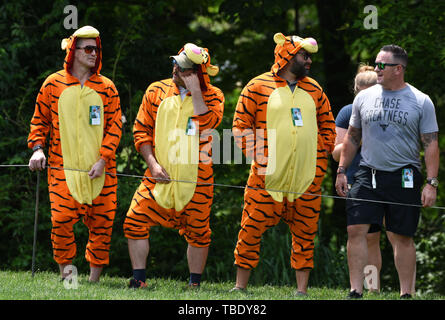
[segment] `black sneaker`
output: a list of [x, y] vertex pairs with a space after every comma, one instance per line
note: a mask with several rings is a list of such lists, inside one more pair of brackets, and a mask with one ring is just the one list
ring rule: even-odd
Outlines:
[[412, 299], [412, 295], [407, 293], [406, 293], [402, 295], [401, 294], [400, 299]]
[[351, 291], [350, 291], [347, 297], [349, 299], [360, 299], [364, 296], [363, 295], [362, 293], [359, 293], [355, 290]]
[[144, 282], [140, 280], [137, 280], [133, 278], [134, 279], [131, 279], [128, 287], [131, 288], [146, 288], [147, 286], [148, 285]]

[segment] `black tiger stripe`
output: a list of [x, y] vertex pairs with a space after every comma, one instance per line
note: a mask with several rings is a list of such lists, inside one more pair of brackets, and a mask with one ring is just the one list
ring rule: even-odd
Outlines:
[[67, 201], [71, 200], [70, 199], [66, 197], [64, 197], [60, 194], [54, 191], [49, 191], [49, 194], [53, 194]]
[[[56, 237], [69, 239], [73, 237], [69, 235], [63, 235], [55, 233], [56, 232], [51, 232], [52, 235], [56, 236]], [[54, 231], [54, 228], [53, 229]]]
[[160, 89], [164, 94], [166, 94], [165, 90], [160, 86], [156, 85], [154, 85], [154, 88]]
[[[241, 241], [249, 246], [256, 246], [260, 244], [262, 242], [260, 241], [259, 241], [255, 243], [250, 243], [246, 241], [243, 239]], [[254, 252], [258, 253], [257, 251], [252, 251], [250, 252]]]
[[167, 221], [167, 219], [161, 214], [153, 208], [151, 207], [149, 207], [147, 208], [158, 216], [165, 221]]
[[254, 210], [259, 212], [266, 218], [273, 218], [272, 216], [268, 215], [267, 215], [265, 211], [258, 209], [260, 208], [255, 208]]
[[[126, 219], [129, 219], [136, 222], [140, 223], [144, 223], [146, 221], [144, 220], [140, 220], [136, 218], [131, 216], [127, 216]], [[135, 210], [131, 209], [134, 215], [135, 214], [137, 216], [144, 216], [148, 217], [149, 216], [143, 213], [136, 212]], [[127, 221], [126, 223], [128, 223]]]
[[[312, 251], [313, 249], [313, 247], [310, 247], [306, 249], [301, 245], [303, 244], [299, 244], [301, 243], [295, 241], [296, 244], [299, 245], [302, 252], [308, 251]], [[298, 253], [293, 250], [293, 249], [292, 250], [294, 253]], [[312, 259], [311, 257], [310, 259]]]
[[[241, 94], [241, 97], [252, 101], [253, 103], [257, 104], [257, 102], [252, 98], [248, 96]], [[248, 112], [247, 113], [252, 116], [254, 116]], [[241, 102], [243, 104], [244, 108], [246, 108], [244, 104]]]
[[77, 81], [69, 83], [66, 83], [56, 79], [55, 81], [65, 86], [69, 86], [77, 84], [79, 84], [81, 83]]
[[103, 258], [100, 258], [95, 254], [88, 248], [87, 249], [91, 254], [92, 255], [93, 255], [95, 259], [100, 260], [107, 260]]
[[[254, 94], [264, 97], [268, 97], [271, 96], [267, 94], [263, 94], [259, 92], [251, 90], [248, 89], [248, 92]], [[251, 99], [253, 98], [248, 97]]]

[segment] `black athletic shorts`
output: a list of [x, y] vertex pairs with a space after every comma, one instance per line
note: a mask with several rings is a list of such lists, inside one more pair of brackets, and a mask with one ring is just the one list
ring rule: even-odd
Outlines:
[[[376, 189], [372, 186], [372, 172], [371, 168], [361, 166], [355, 175], [355, 181], [351, 189], [348, 194], [348, 198], [354, 198], [346, 200], [347, 221], [347, 225], [364, 224], [371, 224], [371, 232], [379, 231], [385, 218], [385, 230], [402, 235], [413, 237], [417, 229], [420, 216], [420, 207], [381, 203], [369, 201], [362, 201], [357, 199], [375, 200], [395, 203], [421, 205], [421, 188], [423, 184], [423, 179], [422, 175], [417, 168], [410, 166], [398, 169], [394, 172], [380, 171], [375, 172]], [[406, 168], [413, 168], [414, 182], [413, 188], [402, 188], [402, 172]]]

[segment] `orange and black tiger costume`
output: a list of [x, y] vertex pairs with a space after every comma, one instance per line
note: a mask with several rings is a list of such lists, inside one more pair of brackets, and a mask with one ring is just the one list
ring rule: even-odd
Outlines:
[[[198, 76], [201, 81], [202, 95], [205, 103], [209, 110], [205, 114], [194, 115], [192, 97], [189, 92], [182, 100], [178, 87], [171, 78], [153, 83], [147, 88], [135, 122], [133, 131], [136, 150], [140, 152], [141, 145], [147, 144], [151, 145], [157, 161], [168, 173], [172, 181], [166, 184], [158, 183], [153, 179], [149, 167], [145, 172], [145, 177], [135, 193], [124, 224], [124, 233], [127, 238], [138, 240], [149, 239], [150, 227], [159, 225], [169, 228], [178, 229], [180, 234], [184, 236], [189, 245], [196, 247], [208, 247], [211, 241], [210, 216], [210, 211], [213, 199], [213, 172], [211, 158], [211, 139], [202, 135], [205, 131], [215, 129], [222, 121], [224, 102], [224, 96], [221, 90], [211, 85], [208, 72], [215, 74], [217, 67], [210, 65], [210, 60], [207, 49], [202, 49], [208, 59], [205, 63], [199, 65]], [[186, 134], [190, 120], [197, 125], [197, 131], [190, 135]]]
[[[285, 37], [281, 34], [276, 34], [274, 39], [277, 44], [275, 51], [275, 62], [271, 70], [252, 79], [242, 90], [235, 112], [232, 129], [237, 143], [246, 155], [253, 159], [250, 173], [245, 191], [241, 226], [235, 250], [235, 265], [244, 269], [251, 269], [256, 267], [259, 261], [261, 236], [266, 230], [278, 223], [281, 219], [288, 224], [292, 235], [291, 267], [297, 270], [312, 269], [314, 244], [321, 204], [321, 184], [327, 168], [328, 154], [333, 150], [335, 138], [335, 122], [331, 110], [329, 100], [318, 83], [307, 76], [298, 81], [292, 93], [286, 81], [278, 75], [278, 71], [290, 61], [302, 47], [310, 52], [316, 52], [317, 46], [315, 40], [296, 37]], [[293, 122], [292, 113], [295, 109], [302, 114], [301, 123]]]
[[[101, 64], [101, 44], [98, 30], [88, 26], [78, 30], [69, 38], [62, 41], [62, 49], [66, 49], [66, 57], [64, 63], [64, 69], [50, 75], [44, 82], [38, 94], [34, 114], [31, 122], [28, 143], [29, 148], [39, 145], [45, 146], [49, 133], [48, 154], [48, 173], [49, 197], [50, 195], [52, 228], [51, 235], [54, 259], [60, 265], [71, 264], [76, 254], [76, 244], [72, 226], [82, 218], [89, 230], [89, 237], [85, 255], [91, 266], [100, 267], [108, 265], [111, 234], [117, 203], [117, 175], [107, 175], [91, 180], [87, 174], [93, 164], [101, 158], [106, 161], [105, 172], [116, 173], [115, 153], [121, 137], [122, 126], [120, 102], [117, 89], [112, 81], [100, 74]], [[95, 67], [91, 69], [92, 75], [82, 86], [77, 78], [70, 73], [72, 67], [76, 45], [79, 38], [95, 38], [98, 49]], [[89, 123], [91, 107], [95, 107], [100, 117], [95, 126]], [[64, 170], [63, 168], [81, 170], [83, 171]]]

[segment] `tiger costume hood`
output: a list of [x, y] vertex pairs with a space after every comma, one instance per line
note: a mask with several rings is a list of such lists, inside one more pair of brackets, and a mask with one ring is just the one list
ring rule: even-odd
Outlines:
[[209, 51], [207, 48], [203, 48], [196, 45], [192, 43], [187, 43], [181, 48], [176, 56], [170, 56], [178, 62], [183, 61], [187, 64], [187, 61], [199, 66], [197, 72], [200, 82], [202, 92], [206, 92], [210, 84], [210, 76], [216, 76], [219, 71], [219, 67], [211, 64], [210, 61], [211, 61]]
[[69, 38], [62, 39], [61, 46], [62, 50], [66, 50], [66, 56], [64, 62], [64, 68], [67, 72], [71, 74], [71, 69], [73, 64], [74, 58], [74, 54], [76, 47], [78, 38], [92, 39], [96, 39], [96, 45], [99, 49], [99, 52], [96, 52], [97, 57], [95, 67], [91, 68], [91, 72], [99, 74], [102, 66], [102, 51], [101, 42], [98, 30], [91, 26], [85, 26], [75, 31]]
[[279, 70], [283, 68], [295, 55], [298, 51], [302, 48], [311, 53], [316, 53], [318, 50], [318, 45], [316, 40], [312, 38], [303, 38], [296, 36], [285, 36], [281, 33], [276, 33], [274, 36], [274, 42], [277, 44], [274, 51], [275, 61], [270, 71], [275, 75], [277, 75]]

